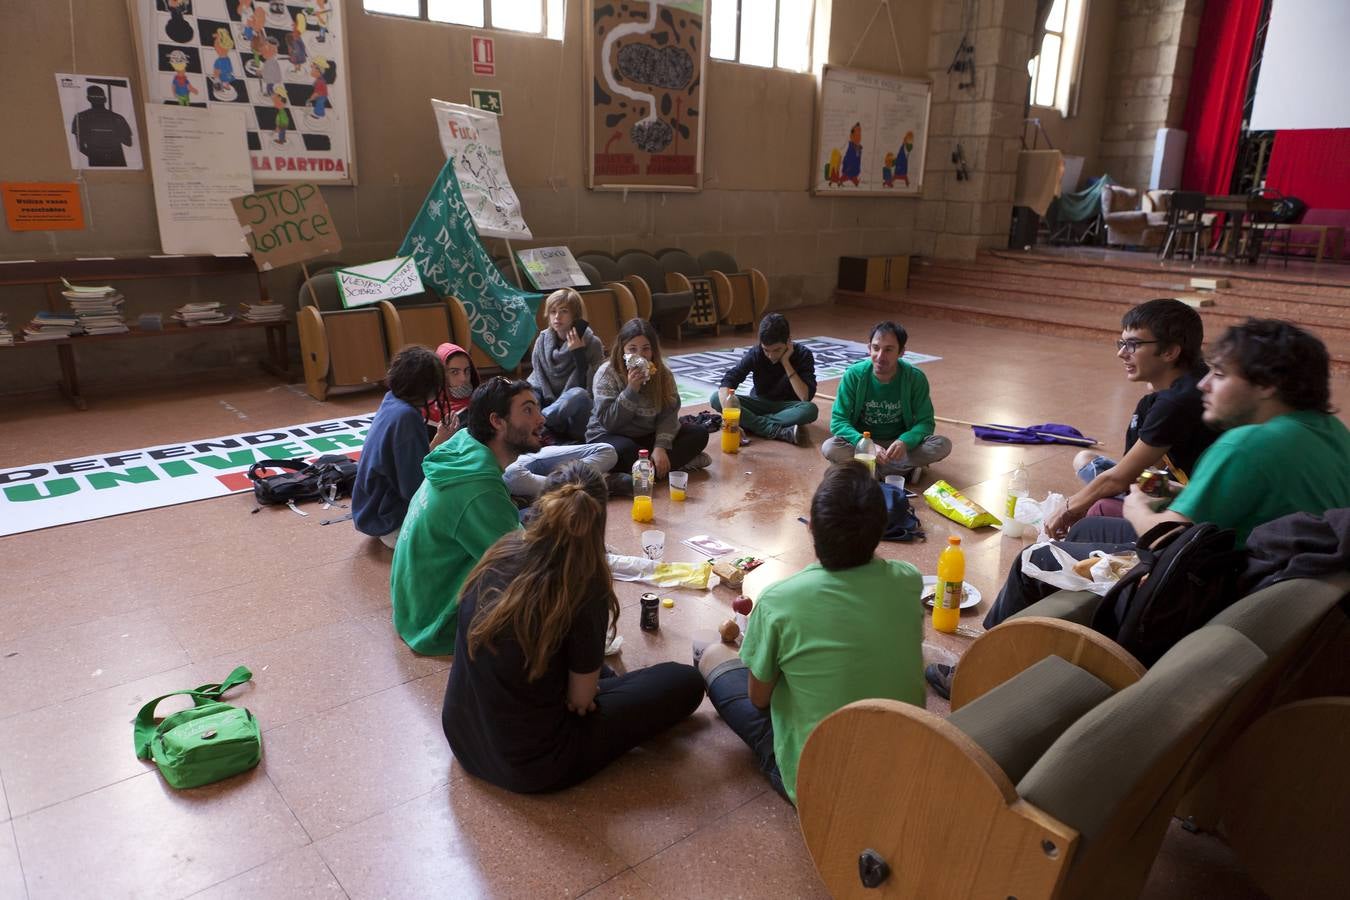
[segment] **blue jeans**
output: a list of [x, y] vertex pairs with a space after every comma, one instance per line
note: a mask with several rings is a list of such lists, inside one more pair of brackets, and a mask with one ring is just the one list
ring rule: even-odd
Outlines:
[[725, 661], [714, 668], [708, 680], [707, 694], [719, 714], [727, 724], [752, 750], [762, 772], [779, 795], [788, 800], [774, 752], [774, 738], [769, 710], [756, 707], [750, 700], [748, 694], [749, 669], [738, 657]]
[[1097, 455], [1088, 464], [1077, 470], [1077, 477], [1085, 484], [1092, 482], [1097, 476], [1114, 467], [1118, 462], [1107, 457]]
[[543, 491], [548, 474], [572, 461], [585, 462], [602, 475], [613, 468], [618, 455], [614, 447], [604, 443], [590, 444], [545, 446], [535, 453], [522, 455], [509, 465], [502, 475], [511, 495], [532, 498], [536, 497]]
[[581, 387], [574, 387], [566, 390], [553, 402], [542, 409], [545, 419], [545, 425], [554, 434], [567, 440], [581, 440], [584, 436], [593, 405], [592, 397], [586, 389]]

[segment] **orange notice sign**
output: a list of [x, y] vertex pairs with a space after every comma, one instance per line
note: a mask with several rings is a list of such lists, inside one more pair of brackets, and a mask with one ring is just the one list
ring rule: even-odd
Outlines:
[[3, 192], [7, 226], [13, 231], [81, 230], [86, 227], [77, 183], [25, 183], [7, 182], [0, 185]]

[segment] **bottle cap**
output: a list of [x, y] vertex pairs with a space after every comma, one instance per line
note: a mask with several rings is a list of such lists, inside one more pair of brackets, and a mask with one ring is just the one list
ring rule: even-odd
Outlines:
[[649, 457], [649, 451], [643, 449], [639, 451], [639, 458], [645, 459]]
[[863, 436], [870, 439], [870, 431], [863, 431]]
[[959, 546], [961, 543], [961, 537], [957, 535], [950, 535], [948, 538], [949, 544], [955, 546]]

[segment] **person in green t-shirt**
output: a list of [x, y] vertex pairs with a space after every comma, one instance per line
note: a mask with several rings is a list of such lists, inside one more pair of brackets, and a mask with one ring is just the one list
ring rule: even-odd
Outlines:
[[908, 338], [905, 329], [895, 322], [882, 321], [873, 328], [869, 340], [869, 359], [850, 366], [843, 375], [832, 407], [830, 427], [832, 435], [821, 447], [822, 454], [833, 463], [853, 459], [855, 445], [861, 440], [863, 431], [869, 432], [876, 447], [876, 475], [902, 474], [912, 483], [922, 477], [922, 468], [948, 457], [952, 447], [950, 439], [935, 434], [935, 417], [927, 379], [920, 369], [902, 360]]
[[863, 464], [851, 461], [830, 466], [813, 497], [809, 525], [818, 562], [764, 590], [749, 617], [741, 651], [717, 642], [695, 655], [715, 708], [732, 730], [750, 746], [772, 786], [795, 805], [798, 761], [807, 738], [820, 720], [853, 701], [883, 697], [924, 707], [921, 588], [923, 578], [912, 564], [873, 556], [886, 527], [887, 513], [880, 487]]
[[521, 454], [537, 451], [544, 420], [533, 388], [526, 382], [496, 376], [476, 388], [470, 401], [467, 426], [426, 456], [423, 462], [424, 480], [412, 498], [395, 546], [390, 579], [393, 622], [402, 639], [416, 652], [433, 656], [453, 653], [461, 585], [474, 565], [501, 536], [520, 527], [518, 513], [503, 481], [503, 470]]

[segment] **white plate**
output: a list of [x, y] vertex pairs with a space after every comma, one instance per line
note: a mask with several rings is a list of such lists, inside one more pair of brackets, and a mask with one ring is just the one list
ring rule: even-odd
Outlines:
[[[978, 605], [982, 598], [980, 591], [968, 582], [963, 585], [963, 596], [960, 609], [966, 609]], [[937, 577], [933, 575], [923, 576], [924, 589], [921, 598], [927, 607], [932, 607], [936, 587]]]

